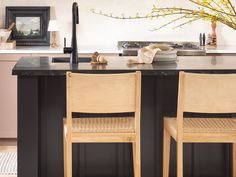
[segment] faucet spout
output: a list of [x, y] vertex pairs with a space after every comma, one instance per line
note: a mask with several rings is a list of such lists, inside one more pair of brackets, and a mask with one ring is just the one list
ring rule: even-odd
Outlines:
[[72, 8], [72, 37], [71, 44], [73, 51], [72, 49], [71, 59], [71, 63], [73, 64], [77, 64], [78, 62], [78, 56], [77, 39], [77, 29], [76, 25], [79, 24], [79, 13], [78, 4], [75, 2], [74, 1]]
[[75, 1], [72, 6], [72, 32], [71, 47], [66, 47], [65, 45], [64, 49], [64, 53], [71, 53], [70, 63], [73, 64], [78, 64], [78, 56], [77, 39], [77, 26], [75, 25], [79, 24], [79, 12], [78, 5]]

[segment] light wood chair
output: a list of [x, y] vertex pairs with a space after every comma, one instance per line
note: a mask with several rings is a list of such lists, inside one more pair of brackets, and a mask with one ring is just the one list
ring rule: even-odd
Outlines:
[[180, 72], [179, 77], [179, 86], [178, 101], [177, 118], [164, 118], [163, 157], [163, 177], [169, 177], [170, 144], [171, 136], [177, 143], [177, 177], [183, 177], [183, 143], [233, 143], [233, 148], [232, 158], [233, 166], [233, 177], [236, 177], [236, 145], [235, 147], [236, 139], [236, 119], [224, 118], [183, 118], [184, 112], [201, 113], [236, 113], [236, 74], [195, 74]]
[[[72, 177], [72, 143], [132, 143], [134, 170], [135, 177], [141, 177], [140, 131], [140, 115], [141, 93], [141, 72], [118, 74], [81, 74], [68, 72], [66, 77], [67, 81], [67, 116], [64, 120], [64, 177]], [[90, 118], [72, 118], [72, 112], [91, 113], [124, 113], [133, 112], [135, 117], [111, 117], [107, 118], [102, 117]]]

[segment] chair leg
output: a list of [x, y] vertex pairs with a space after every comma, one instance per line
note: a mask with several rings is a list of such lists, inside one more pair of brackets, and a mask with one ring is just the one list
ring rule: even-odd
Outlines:
[[170, 149], [171, 137], [168, 131], [164, 128], [163, 137], [163, 177], [169, 177], [169, 169], [170, 153]]
[[236, 177], [236, 143], [232, 143], [232, 177]]
[[183, 177], [183, 143], [182, 141], [178, 141], [177, 144], [177, 177]]
[[134, 167], [135, 165], [134, 169], [134, 173], [135, 177], [141, 177], [141, 146], [140, 137], [138, 137], [136, 138], [135, 147], [135, 160], [134, 164], [135, 162]]
[[65, 134], [63, 134], [63, 142], [64, 150], [63, 148], [64, 154], [64, 161], [63, 159], [64, 163], [64, 177], [67, 177], [67, 162], [66, 164], [67, 160], [67, 151], [66, 146], [67, 148], [66, 142], [67, 144]]
[[66, 173], [67, 173], [66, 177], [72, 177], [72, 142], [68, 140], [67, 139], [66, 146], [67, 146], [66, 149], [67, 153], [65, 154], [67, 155], [66, 162], [66, 168], [67, 166]]
[[137, 175], [135, 173], [136, 169], [135, 171], [136, 167], [135, 169], [136, 164], [135, 166], [136, 162], [136, 144], [134, 141], [132, 144], [133, 160], [133, 165], [134, 173], [134, 177]]

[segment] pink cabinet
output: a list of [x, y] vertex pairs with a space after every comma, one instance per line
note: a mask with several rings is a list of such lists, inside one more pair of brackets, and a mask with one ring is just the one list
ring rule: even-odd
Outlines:
[[17, 62], [22, 56], [31, 56], [31, 54], [16, 54], [11, 53], [7, 54], [0, 54], [0, 138], [17, 138], [17, 78], [16, 76], [12, 76], [12, 70], [14, 66]]
[[1, 60], [0, 58], [0, 138], [16, 138], [17, 136], [17, 80], [16, 76], [12, 76], [11, 73], [13, 67], [16, 63], [15, 59], [11, 61], [9, 60]]

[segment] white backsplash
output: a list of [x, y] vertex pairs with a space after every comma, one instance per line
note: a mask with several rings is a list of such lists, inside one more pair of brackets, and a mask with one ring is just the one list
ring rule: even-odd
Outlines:
[[[209, 33], [211, 29], [210, 27], [210, 23], [206, 21], [200, 21], [184, 27], [173, 30], [172, 26], [163, 28], [163, 29], [153, 32], [148, 30], [154, 27], [157, 27], [169, 20], [166, 18], [162, 18], [158, 20], [117, 20], [93, 14], [90, 11], [91, 8], [100, 9], [109, 13], [112, 12], [119, 15], [123, 13], [127, 15], [135, 15], [137, 11], [141, 14], [148, 12], [151, 10], [153, 4], [157, 1], [160, 6], [174, 6], [189, 7], [193, 8], [194, 6], [186, 0], [108, 0], [80, 0], [78, 1], [80, 12], [80, 23], [78, 26], [78, 41], [79, 45], [94, 45], [92, 46], [101, 45], [116, 45], [118, 40], [136, 40], [181, 41], [198, 41], [200, 31], [201, 32]], [[69, 43], [71, 36], [71, 7], [73, 0], [30, 0], [32, 1], [24, 0], [2, 0], [0, 6], [0, 28], [4, 27], [5, 11], [5, 6], [51, 6], [51, 18], [58, 20], [60, 29], [58, 40], [62, 42], [64, 37], [67, 37]], [[218, 44], [231, 45], [236, 45], [236, 31], [232, 30], [228, 27], [219, 24], [217, 27], [218, 37]], [[232, 1], [236, 6], [236, 0]]]

